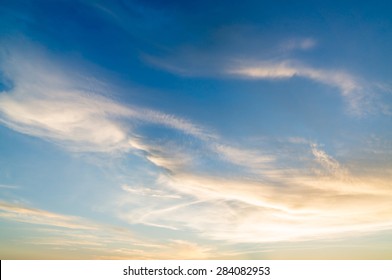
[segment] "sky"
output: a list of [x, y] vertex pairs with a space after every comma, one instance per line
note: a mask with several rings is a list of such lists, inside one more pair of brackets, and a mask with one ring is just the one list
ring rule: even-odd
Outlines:
[[1, 0], [0, 6], [0, 259], [392, 259], [392, 71], [392, 5], [386, 1], [191, 1], [41, 1]]

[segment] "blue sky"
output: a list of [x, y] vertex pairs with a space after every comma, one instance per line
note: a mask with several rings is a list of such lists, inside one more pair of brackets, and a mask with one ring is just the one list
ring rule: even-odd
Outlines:
[[391, 259], [392, 202], [392, 137], [391, 133], [392, 91], [390, 66], [392, 45], [391, 6], [384, 1], [328, 1], [242, 1], [235, 3], [223, 1], [18, 1], [3, 1], [0, 5], [0, 237], [1, 259], [227, 259], [289, 259], [293, 258], [308, 259]]

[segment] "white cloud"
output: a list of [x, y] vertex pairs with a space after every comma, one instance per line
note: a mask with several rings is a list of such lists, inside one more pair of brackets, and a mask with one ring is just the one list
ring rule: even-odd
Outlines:
[[[213, 77], [223, 78], [228, 77], [235, 78], [256, 79], [273, 80], [290, 79], [294, 77], [301, 77], [337, 89], [348, 105], [348, 112], [357, 117], [369, 113], [375, 113], [390, 114], [390, 107], [376, 99], [378, 95], [383, 96], [386, 87], [375, 84], [344, 69], [340, 69], [316, 67], [295, 58], [293, 50], [309, 50], [316, 46], [316, 40], [312, 38], [294, 38], [285, 41], [276, 47], [270, 46], [266, 49], [267, 43], [262, 44], [256, 53], [254, 46], [240, 47], [230, 40], [229, 46], [225, 45], [220, 49], [209, 52], [198, 50], [192, 47], [184, 46], [168, 53], [167, 57], [156, 57], [149, 55], [143, 55], [144, 60], [151, 65], [182, 76]], [[249, 39], [240, 37], [244, 40]]]
[[[19, 240], [20, 243], [40, 246], [41, 256], [48, 259], [64, 258], [89, 259], [205, 259], [214, 256], [212, 247], [202, 246], [194, 242], [179, 239], [173, 240], [152, 240], [144, 237], [138, 236], [127, 228], [97, 223], [87, 219], [79, 217], [59, 214], [23, 205], [0, 201], [0, 219], [5, 219], [14, 222], [33, 225], [33, 227], [28, 227], [29, 235]], [[31, 234], [32, 230], [40, 235]], [[19, 250], [14, 247], [13, 250]]]
[[342, 170], [343, 170], [338, 161], [337, 161], [326, 153], [326, 152], [320, 149], [315, 143], [311, 144], [311, 150], [317, 162], [318, 162], [327, 170], [335, 174], [338, 173], [342, 172]]
[[7, 189], [19, 189], [19, 186], [13, 185], [4, 184], [0, 184], [0, 188]]
[[[82, 82], [41, 57], [17, 54], [3, 61], [2, 69], [13, 83], [13, 88], [0, 94], [0, 121], [16, 131], [43, 138], [77, 151], [114, 152], [139, 151], [141, 156], [158, 167], [157, 180], [154, 186], [136, 186], [131, 183], [122, 185], [120, 197], [112, 205], [116, 215], [131, 224], [142, 224], [174, 230], [192, 229], [203, 237], [236, 242], [269, 242], [323, 238], [369, 232], [391, 227], [392, 210], [390, 200], [392, 195], [389, 186], [390, 178], [355, 177], [334, 158], [312, 142], [299, 137], [287, 140], [293, 145], [306, 144], [308, 150], [292, 163], [285, 165], [283, 155], [263, 149], [252, 149], [223, 141], [219, 135], [189, 121], [178, 117], [153, 110], [119, 103], [102, 95], [98, 85], [96, 91], [88, 91]], [[228, 70], [230, 74], [239, 77], [263, 79], [287, 79], [297, 75], [338, 88], [345, 97], [354, 102], [353, 94], [362, 89], [357, 79], [348, 74], [316, 69], [285, 61], [281, 63], [237, 64]], [[1, 217], [19, 222], [84, 231], [86, 235], [94, 233], [102, 227], [78, 218], [10, 204], [1, 203]], [[154, 125], [178, 131], [191, 137], [197, 148], [178, 139], [172, 142], [148, 138], [135, 132], [137, 126]], [[199, 166], [211, 162], [211, 158], [224, 167], [231, 165], [243, 167], [247, 171], [237, 174], [212, 173], [208, 166], [203, 169]], [[181, 242], [172, 248], [193, 248], [196, 257], [205, 257], [208, 249]], [[120, 247], [119, 252], [137, 253], [140, 248]], [[314, 161], [321, 172], [305, 170], [306, 163], [315, 169]], [[76, 244], [82, 241], [76, 237], [68, 244]], [[109, 237], [115, 241], [117, 237], [114, 233]], [[59, 243], [55, 238], [47, 242]], [[157, 256], [158, 252], [153, 252], [148, 256]]]
[[235, 242], [269, 242], [333, 238], [344, 237], [391, 228], [391, 210], [390, 201], [392, 194], [385, 188], [388, 184], [387, 179], [376, 182], [370, 179], [364, 180], [357, 178], [337, 178], [309, 177], [286, 178], [291, 182], [291, 186], [276, 185], [246, 180], [228, 180], [220, 178], [210, 178], [186, 174], [161, 177], [161, 184], [195, 198], [193, 202], [180, 204], [176, 207], [157, 209], [143, 216], [144, 222], [171, 225], [180, 228], [185, 226], [195, 229], [204, 237]]
[[217, 153], [220, 157], [228, 162], [241, 166], [246, 167], [252, 169], [259, 169], [264, 168], [268, 166], [275, 160], [275, 156], [268, 154], [256, 149], [240, 148], [228, 145], [218, 143], [210, 148]]
[[51, 140], [68, 148], [81, 151], [107, 152], [126, 151], [131, 148], [130, 141], [137, 137], [132, 129], [140, 123], [145, 124], [154, 124], [169, 128], [202, 139], [214, 138], [213, 134], [208, 132], [199, 126], [184, 119], [157, 111], [130, 105], [126, 106], [103, 96], [102, 91], [108, 90], [95, 84], [93, 91], [86, 89], [84, 78], [79, 78], [63, 69], [54, 62], [49, 62], [45, 56], [38, 51], [30, 51], [26, 54], [22, 54], [21, 51], [12, 51], [2, 60], [1, 69], [12, 83], [12, 88], [0, 95], [0, 122], [17, 131]]
[[279, 62], [273, 61], [272, 62], [266, 61], [255, 62], [245, 61], [237, 61], [234, 65], [230, 66], [225, 70], [227, 74], [240, 77], [254, 79], [289, 79], [296, 76], [306, 78], [338, 89], [341, 94], [347, 101], [349, 103], [351, 112], [357, 114], [361, 114], [364, 110], [361, 102], [365, 97], [364, 86], [360, 79], [346, 72], [339, 70], [329, 70], [313, 68], [293, 61], [284, 60]]
[[97, 225], [90, 223], [83, 219], [78, 217], [63, 215], [50, 212], [17, 204], [9, 203], [4, 201], [0, 201], [0, 217], [24, 223], [36, 224], [41, 225], [45, 225], [54, 227], [70, 229], [91, 230], [97, 230]]
[[139, 126], [148, 125], [156, 125], [178, 131], [192, 137], [200, 143], [201, 149], [206, 150], [218, 155], [221, 160], [245, 167], [260, 168], [268, 162], [273, 160], [273, 156], [264, 154], [259, 151], [240, 148], [227, 144], [223, 144], [218, 135], [210, 130], [179, 117], [154, 110], [116, 102], [104, 96], [105, 91], [110, 90], [110, 86], [99, 83], [95, 83], [92, 90], [87, 90], [92, 86], [86, 86], [86, 77], [74, 75], [53, 58], [49, 61], [44, 52], [37, 50], [32, 46], [29, 52], [24, 54], [19, 50], [10, 51], [1, 64], [1, 69], [13, 83], [13, 87], [0, 95], [0, 122], [17, 131], [49, 140], [72, 150], [82, 152], [88, 151], [97, 152], [126, 152], [132, 150], [139, 150], [145, 154], [141, 155], [156, 166], [175, 172], [194, 165], [197, 152], [185, 147], [178, 143], [158, 142], [135, 132]]
[[249, 78], [262, 79], [274, 79], [291, 78], [296, 75], [298, 75], [299, 70], [294, 67], [290, 66], [288, 62], [282, 62], [280, 63], [263, 63], [259, 66], [235, 66], [231, 69], [227, 69], [227, 73], [232, 75], [236, 75]]
[[[206, 238], [244, 243], [251, 242], [270, 242], [338, 238], [364, 234], [391, 228], [392, 209], [390, 203], [392, 193], [388, 187], [390, 179], [387, 175], [383, 178], [371, 176], [363, 177], [351, 174], [349, 170], [317, 145], [308, 140], [299, 137], [287, 139], [289, 143], [299, 144], [308, 150], [303, 152], [302, 159], [297, 159], [297, 167], [284, 168], [279, 166], [283, 159], [275, 154], [274, 158], [258, 161], [254, 151], [244, 149], [243, 155], [241, 149], [235, 150], [223, 146], [223, 158], [229, 154], [233, 157], [226, 162], [247, 166], [252, 176], [214, 176], [210, 174], [187, 173], [177, 169], [169, 174], [161, 174], [155, 187], [167, 195], [180, 195], [181, 199], [169, 204], [156, 200], [152, 197], [145, 199], [144, 203], [132, 208], [121, 208], [118, 214], [123, 220], [149, 225], [162, 226], [176, 230], [191, 228]], [[308, 165], [312, 166], [310, 170], [300, 167]]]
[[177, 195], [166, 192], [162, 190], [150, 189], [152, 188], [144, 187], [134, 187], [126, 185], [122, 185], [124, 186], [121, 186], [122, 190], [123, 190], [133, 195], [149, 197], [157, 198], [162, 199], [177, 199], [181, 198], [181, 196], [177, 194]]

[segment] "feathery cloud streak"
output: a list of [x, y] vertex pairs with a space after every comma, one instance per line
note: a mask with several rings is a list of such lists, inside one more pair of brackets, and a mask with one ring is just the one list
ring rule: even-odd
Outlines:
[[[126, 198], [118, 198], [116, 202], [109, 202], [107, 207], [115, 205], [114, 214], [131, 224], [141, 224], [165, 228], [172, 230], [193, 229], [204, 238], [237, 242], [270, 242], [339, 237], [391, 228], [391, 193], [388, 187], [389, 177], [357, 177], [314, 143], [304, 140], [294, 144], [303, 147], [304, 154], [302, 158], [294, 158], [295, 166], [285, 166], [282, 154], [269, 152], [265, 149], [253, 149], [233, 144], [207, 129], [179, 117], [129, 104], [121, 104], [103, 95], [101, 90], [89, 92], [83, 82], [61, 71], [53, 64], [41, 59], [18, 54], [3, 62], [2, 69], [12, 83], [12, 87], [0, 96], [1, 121], [9, 127], [17, 131], [46, 139], [79, 152], [119, 152], [126, 153], [132, 150], [141, 151], [140, 156], [158, 168], [154, 186], [133, 187], [131, 183], [121, 186], [121, 195], [127, 194]], [[324, 74], [306, 68], [299, 70], [292, 66], [283, 65], [262, 71], [255, 69], [259, 78], [283, 78], [302, 75], [322, 82], [324, 78], [319, 78]], [[153, 125], [178, 131], [191, 138], [192, 145], [178, 138], [167, 141], [142, 134], [136, 127], [145, 125]], [[201, 168], [205, 163], [224, 168], [240, 167], [246, 171], [233, 172], [229, 180], [226, 172]], [[343, 91], [352, 91], [355, 87], [337, 77], [327, 80]], [[53, 216], [60, 226], [72, 226], [68, 218]], [[38, 212], [23, 212], [34, 214], [36, 223], [44, 222]], [[5, 217], [17, 219], [8, 205]], [[212, 221], [210, 217], [219, 217], [219, 221]], [[304, 168], [308, 164], [312, 166], [311, 170]], [[143, 203], [136, 203], [139, 197]]]
[[[261, 80], [276, 80], [291, 79], [297, 77], [302, 78], [337, 89], [339, 93], [347, 104], [349, 113], [356, 116], [360, 116], [376, 112], [384, 114], [390, 114], [390, 107], [377, 100], [376, 96], [384, 96], [386, 91], [377, 86], [375, 82], [366, 79], [341, 68], [329, 68], [315, 67], [301, 59], [296, 58], [294, 51], [299, 50], [308, 51], [316, 46], [316, 41], [312, 38], [293, 39], [283, 43], [273, 52], [269, 49], [262, 46], [259, 52], [251, 51], [247, 54], [246, 47], [233, 50], [228, 46], [221, 47], [220, 51], [205, 51], [190, 47], [178, 47], [176, 51], [159, 57], [145, 54], [141, 57], [148, 63], [156, 67], [181, 76], [198, 77], [208, 77]], [[249, 44], [262, 44], [259, 42], [250, 40]], [[270, 54], [266, 59], [264, 52]], [[276, 49], [276, 46], [270, 46], [271, 49]], [[231, 50], [226, 52], [225, 48]]]
[[332, 70], [318, 69], [302, 65], [298, 62], [288, 61], [274, 62], [270, 63], [261, 61], [260, 63], [248, 62], [241, 62], [237, 65], [227, 70], [228, 74], [240, 77], [254, 79], [289, 79], [295, 77], [303, 77], [338, 89], [341, 94], [348, 102], [351, 112], [357, 114], [361, 114], [368, 109], [363, 108], [362, 99], [366, 97], [364, 92], [365, 86], [360, 80], [360, 79], [346, 72], [338, 70]]
[[182, 240], [169, 240], [162, 242], [141, 237], [127, 228], [97, 223], [90, 220], [79, 217], [59, 214], [19, 204], [0, 201], [0, 219], [6, 220], [19, 223], [33, 225], [29, 230], [39, 233], [41, 237], [27, 237], [19, 241], [26, 244], [41, 246], [41, 250], [49, 248], [53, 250], [50, 258], [65, 258], [55, 252], [61, 250], [62, 254], [66, 253], [66, 257], [80, 259], [82, 255], [88, 254], [89, 258], [108, 259], [153, 259], [157, 258], [164, 259], [170, 258], [174, 259], [178, 258], [185, 259], [201, 259], [209, 258], [213, 248]]
[[126, 106], [105, 97], [101, 93], [87, 90], [82, 80], [72, 79], [70, 73], [65, 73], [47, 60], [35, 54], [30, 52], [30, 56], [19, 53], [3, 54], [2, 70], [7, 78], [12, 81], [12, 88], [0, 95], [0, 121], [11, 128], [23, 133], [50, 139], [68, 147], [77, 150], [106, 152], [127, 150], [131, 147], [129, 143], [134, 135], [129, 121], [161, 125], [202, 139], [213, 137], [198, 126], [184, 119], [153, 110], [130, 105]]

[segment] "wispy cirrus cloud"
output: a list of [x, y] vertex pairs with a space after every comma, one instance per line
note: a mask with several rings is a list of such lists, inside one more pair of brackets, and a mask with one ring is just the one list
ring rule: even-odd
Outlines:
[[[273, 242], [339, 238], [370, 233], [391, 228], [390, 201], [392, 194], [388, 187], [390, 178], [387, 173], [382, 177], [376, 176], [360, 176], [352, 174], [350, 170], [330, 155], [317, 144], [302, 138], [287, 139], [287, 141], [303, 147], [302, 157], [296, 159], [296, 167], [282, 165], [285, 156], [276, 154], [273, 160], [258, 160], [254, 153], [239, 154], [236, 149], [225, 149], [225, 154], [233, 152], [230, 164], [242, 165], [248, 169], [247, 175], [229, 175], [221, 176], [209, 173], [185, 172], [186, 168], [177, 168], [172, 164], [166, 167], [172, 172], [160, 174], [153, 191], [164, 192], [166, 197], [180, 196], [174, 200], [164, 201], [151, 196], [145, 197], [144, 193], [132, 192], [135, 196], [131, 199], [122, 198], [123, 203], [116, 215], [128, 222], [136, 221], [142, 224], [159, 226], [174, 230], [189, 228], [193, 229], [205, 238], [243, 243], [252, 242]], [[146, 202], [134, 207], [138, 200]], [[308, 164], [312, 169], [305, 168]], [[210, 217], [220, 217], [217, 220]]]
[[361, 115], [373, 110], [367, 107], [372, 99], [375, 90], [369, 83], [358, 77], [346, 71], [339, 69], [326, 69], [313, 67], [294, 59], [259, 59], [258, 57], [252, 58], [236, 58], [236, 54], [226, 57], [214, 58], [208, 59], [208, 54], [193, 62], [194, 56], [190, 53], [182, 58], [157, 58], [149, 56], [144, 56], [147, 62], [165, 70], [181, 75], [188, 76], [214, 76], [222, 78], [228, 77], [238, 79], [263, 80], [285, 80], [297, 77], [303, 78], [337, 89], [349, 106], [349, 112], [355, 115]]
[[1, 68], [5, 76], [11, 81], [13, 86], [0, 94], [0, 121], [7, 126], [19, 132], [49, 140], [68, 149], [85, 152], [127, 152], [131, 150], [140, 150], [145, 158], [155, 165], [173, 171], [177, 170], [181, 167], [192, 165], [195, 158], [187, 147], [182, 148], [175, 142], [162, 143], [139, 133], [137, 129], [147, 125], [154, 125], [177, 131], [194, 138], [199, 145], [199, 149], [217, 154], [220, 159], [237, 165], [254, 166], [273, 160], [273, 156], [262, 153], [258, 151], [235, 147], [222, 141], [219, 135], [211, 130], [183, 118], [151, 109], [129, 104], [122, 104], [107, 97], [110, 86], [100, 86], [102, 82], [90, 87], [90, 79], [69, 73], [66, 67], [62, 67], [53, 62], [55, 58], [50, 59], [46, 57], [44, 51], [33, 46], [26, 53], [16, 50], [3, 49], [3, 59]]
[[[283, 151], [267, 149], [267, 145], [255, 148], [237, 144], [202, 126], [180, 117], [155, 110], [118, 102], [108, 97], [98, 85], [90, 91], [82, 80], [75, 78], [60, 66], [41, 57], [18, 54], [14, 54], [3, 61], [2, 69], [13, 85], [0, 94], [0, 121], [16, 131], [48, 140], [73, 151], [84, 152], [124, 153], [135, 152], [142, 158], [154, 166], [155, 181], [149, 185], [126, 182], [116, 189], [118, 197], [105, 203], [113, 215], [131, 225], [140, 224], [180, 232], [189, 228], [204, 238], [238, 243], [255, 242], [274, 242], [348, 236], [354, 234], [365, 234], [373, 231], [391, 228], [391, 194], [388, 184], [390, 178], [386, 174], [383, 178], [353, 176], [350, 170], [312, 141], [299, 137], [287, 139], [287, 145], [296, 145], [302, 156], [291, 158], [288, 164]], [[335, 74], [288, 63], [267, 65], [260, 69], [258, 64], [249, 70], [248, 64], [240, 63], [234, 69], [243, 69], [239, 72], [229, 73], [242, 78], [275, 79], [287, 79], [297, 75], [323, 83], [329, 83], [348, 94], [360, 88], [356, 80], [350, 76], [334, 76]], [[86, 223], [70, 217], [3, 203], [3, 217], [25, 223], [44, 224], [75, 230], [88, 231], [86, 235], [91, 235], [100, 228], [93, 223]], [[163, 139], [142, 133], [138, 128], [151, 125], [186, 135], [186, 141], [178, 137]], [[179, 247], [194, 248], [197, 256], [204, 257], [208, 249], [180, 242]], [[140, 248], [119, 247], [119, 252], [137, 253]], [[110, 237], [114, 243], [118, 238], [114, 232]], [[81, 240], [76, 237], [70, 244], [75, 244]], [[153, 252], [149, 256], [157, 256], [158, 252]], [[219, 217], [218, 222], [210, 217]]]
[[251, 79], [290, 79], [294, 77], [302, 77], [338, 89], [342, 96], [349, 103], [350, 112], [360, 115], [368, 110], [362, 106], [365, 98], [371, 98], [370, 92], [366, 92], [367, 87], [364, 81], [357, 77], [351, 74], [341, 70], [331, 69], [319, 69], [304, 65], [298, 62], [286, 60], [282, 61], [274, 61], [270, 62], [266, 61], [255, 62], [247, 61], [240, 61], [226, 70], [227, 74], [239, 77]]
[[15, 185], [1, 184], [0, 183], [0, 188], [7, 189], [19, 189], [20, 187]]
[[88, 151], [110, 152], [117, 151], [125, 151], [131, 148], [130, 142], [136, 135], [132, 128], [139, 123], [160, 125], [202, 139], [208, 139], [215, 136], [199, 126], [182, 118], [150, 109], [131, 105], [124, 105], [107, 98], [103, 89], [98, 85], [92, 90], [85, 86], [85, 81], [70, 74], [65, 69], [59, 69], [38, 51], [28, 51], [25, 55], [18, 51], [12, 51], [3, 49], [1, 68], [4, 74], [12, 83], [12, 87], [0, 95], [0, 121], [8, 127], [23, 133], [48, 139], [72, 149]]
[[[306, 38], [294, 38], [283, 40], [274, 44], [264, 41], [260, 38], [256, 41], [257, 33], [254, 29], [249, 35], [246, 31], [247, 36], [238, 35], [237, 41], [242, 41], [241, 45], [236, 45], [235, 40], [222, 39], [224, 44], [212, 47], [211, 50], [205, 50], [190, 46], [180, 46], [176, 49], [159, 56], [144, 54], [142, 57], [146, 63], [156, 67], [181, 76], [190, 77], [213, 77], [221, 79], [231, 78], [236, 79], [265, 80], [288, 80], [298, 77], [336, 89], [347, 104], [348, 112], [354, 116], [361, 116], [372, 113], [390, 114], [390, 107], [376, 99], [385, 95], [385, 90], [378, 86], [379, 82], [371, 81], [348, 70], [341, 67], [328, 67], [314, 66], [303, 58], [299, 59], [295, 52], [296, 50], [309, 51], [316, 46], [316, 39], [310, 37]], [[232, 33], [242, 31], [234, 29], [225, 32]], [[246, 41], [250, 44], [243, 45]]]
[[46, 225], [61, 228], [73, 229], [90, 230], [97, 230], [97, 225], [87, 222], [81, 218], [53, 213], [51, 212], [42, 210], [13, 203], [9, 203], [1, 200], [0, 205], [0, 211], [1, 209], [0, 217], [23, 223], [28, 223], [42, 225]]
[[[151, 209], [146, 207], [140, 223], [162, 224], [176, 228], [188, 227], [198, 231], [203, 237], [242, 243], [253, 242], [268, 242], [291, 241], [335, 238], [366, 234], [377, 231], [391, 228], [390, 204], [391, 194], [387, 189], [387, 180], [372, 179], [346, 178], [342, 179], [300, 175], [296, 177], [286, 178], [292, 185], [286, 186], [279, 181], [278, 185], [247, 180], [229, 180], [221, 178], [183, 174], [174, 176], [164, 176], [160, 179], [163, 186], [171, 188], [178, 192], [183, 193], [194, 198], [187, 203], [178, 203], [174, 206]], [[218, 221], [210, 217], [219, 217]]]
[[[307, 66], [305, 66], [293, 61], [284, 61], [272, 62], [262, 61], [258, 63], [252, 62], [240, 62], [235, 66], [230, 69], [226, 73], [256, 79], [285, 79], [295, 77], [295, 76], [307, 78], [315, 81], [336, 87], [345, 95], [350, 94], [350, 92], [362, 89], [361, 85], [358, 79], [352, 75], [342, 71], [336, 70], [330, 70], [318, 69]], [[244, 63], [244, 67], [240, 65]]]
[[[142, 237], [127, 228], [98, 223], [85, 218], [61, 214], [56, 213], [20, 204], [17, 204], [4, 201], [0, 201], [0, 219], [6, 220], [15, 223], [33, 225], [29, 229], [30, 233], [33, 231], [39, 234], [39, 236], [33, 237], [27, 236], [18, 242], [34, 246], [39, 245], [42, 251], [49, 250], [50, 255], [45, 255], [45, 258], [74, 258], [78, 259], [87, 257], [91, 259], [176, 259], [203, 259], [212, 257], [215, 248], [200, 245], [194, 242], [178, 239], [167, 240], [163, 242]], [[16, 250], [19, 248], [12, 248]]]

